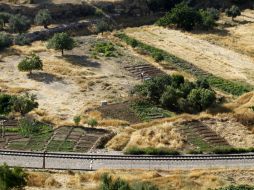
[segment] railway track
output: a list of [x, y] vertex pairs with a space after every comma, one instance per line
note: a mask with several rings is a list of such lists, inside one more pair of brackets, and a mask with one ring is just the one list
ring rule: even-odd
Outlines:
[[174, 161], [179, 161], [184, 160], [182, 161], [204, 160], [237, 160], [254, 159], [254, 153], [242, 154], [234, 154], [212, 155], [191, 155], [163, 156], [131, 155], [116, 155], [96, 154], [92, 154], [70, 153], [65, 153], [43, 152], [38, 152], [18, 151], [14, 151], [0, 150], [0, 156], [3, 155], [25, 157], [31, 157], [44, 158], [42, 157], [51, 158], [71, 159], [96, 160], [148, 160], [167, 161], [165, 160]]
[[[0, 165], [6, 163], [10, 166], [20, 166], [24, 168], [39, 169], [66, 170], [95, 170], [104, 168], [111, 169], [139, 169], [160, 170], [206, 168], [230, 167], [234, 168], [249, 167], [254, 167], [254, 153], [244, 154], [216, 155], [189, 155], [167, 156], [158, 156], [136, 155], [119, 155], [97, 154], [68, 153], [46, 152], [34, 152], [18, 151], [0, 150]], [[92, 164], [91, 168], [91, 161], [93, 160]]]

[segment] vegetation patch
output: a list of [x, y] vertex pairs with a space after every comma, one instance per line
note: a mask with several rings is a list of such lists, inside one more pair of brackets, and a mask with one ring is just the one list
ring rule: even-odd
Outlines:
[[185, 80], [183, 76], [179, 75], [174, 75], [170, 76], [165, 74], [164, 76], [160, 76], [152, 78], [149, 80], [144, 81], [144, 83], [140, 85], [136, 85], [133, 90], [133, 93], [149, 100], [147, 101], [153, 102], [157, 105], [159, 105], [166, 109], [177, 112], [196, 113], [206, 109], [214, 103], [216, 99], [214, 91], [210, 88], [209, 83], [205, 80], [199, 80], [195, 83]]
[[108, 57], [117, 57], [119, 54], [116, 49], [114, 45], [110, 42], [97, 42], [92, 46], [91, 50], [94, 57], [96, 57], [98, 55]]
[[227, 187], [223, 187], [215, 190], [254, 190], [254, 186], [244, 185], [234, 186], [236, 185], [231, 185]]
[[63, 141], [58, 140], [55, 140], [51, 141], [47, 148], [47, 151], [57, 152], [60, 151], [66, 152], [70, 152], [72, 151], [74, 146], [74, 142], [72, 141], [67, 141], [69, 140]]
[[174, 113], [159, 107], [150, 102], [146, 100], [136, 100], [138, 101], [134, 101], [131, 105], [132, 110], [133, 110], [138, 117], [143, 121], [150, 121], [153, 119], [157, 119], [161, 118], [170, 117], [174, 115]]
[[254, 87], [248, 84], [232, 81], [224, 79], [220, 77], [214, 76], [213, 74], [209, 73], [208, 73], [197, 67], [191, 63], [188, 62], [175, 56], [157, 48], [151, 46], [143, 43], [135, 39], [130, 37], [123, 33], [117, 33], [116, 36], [125, 42], [133, 47], [133, 42], [135, 42], [135, 46], [140, 49], [148, 55], [152, 56], [155, 53], [159, 53], [164, 56], [164, 61], [174, 65], [177, 69], [186, 71], [187, 72], [193, 75], [199, 79], [206, 79], [212, 87], [213, 87], [227, 93], [234, 95], [239, 96], [245, 93], [252, 91]]
[[27, 175], [24, 170], [18, 167], [11, 168], [7, 165], [5, 164], [1, 166], [0, 167], [0, 188], [1, 190], [18, 189], [23, 189], [23, 188], [26, 184], [26, 179]]
[[223, 148], [219, 147], [221, 148], [216, 148], [212, 150], [212, 153], [217, 154], [234, 154], [245, 153], [254, 152], [254, 147], [252, 148], [232, 148], [234, 147], [229, 148], [227, 147]]
[[165, 148], [157, 148], [151, 147], [145, 148], [133, 147], [129, 147], [131, 148], [127, 148], [124, 153], [126, 154], [135, 155], [179, 155], [180, 153], [178, 151]]

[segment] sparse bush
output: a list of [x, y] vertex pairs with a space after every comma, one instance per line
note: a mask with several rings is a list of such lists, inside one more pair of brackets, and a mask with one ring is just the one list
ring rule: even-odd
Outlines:
[[141, 182], [137, 183], [136, 182], [133, 186], [132, 184], [132, 190], [159, 190], [155, 185], [145, 182]]
[[236, 19], [236, 17], [241, 15], [241, 11], [239, 7], [235, 5], [234, 5], [230, 8], [225, 10], [225, 12], [227, 16], [232, 18], [233, 21], [235, 17]]
[[60, 50], [61, 50], [63, 56], [64, 54], [64, 50], [72, 50], [75, 46], [76, 45], [74, 39], [71, 37], [66, 33], [62, 32], [63, 33], [58, 33], [53, 36], [48, 42], [47, 48], [51, 49]]
[[8, 165], [4, 164], [5, 165], [0, 166], [0, 189], [3, 190], [18, 189], [22, 189], [26, 184], [26, 177], [27, 175], [24, 170], [18, 167], [14, 167], [12, 170]]
[[43, 25], [45, 27], [43, 28], [48, 28], [48, 25], [51, 23], [52, 19], [51, 15], [48, 9], [43, 9], [39, 10], [35, 18], [35, 23], [39, 25]]
[[126, 149], [124, 153], [126, 154], [137, 155], [145, 155], [143, 154], [148, 155], [179, 155], [180, 153], [178, 151], [165, 148], [156, 148], [152, 147], [144, 148], [135, 147], [131, 147], [127, 149]]
[[80, 123], [81, 119], [81, 117], [79, 116], [75, 116], [73, 119], [74, 122], [77, 127]]
[[11, 39], [10, 35], [7, 34], [3, 32], [0, 32], [0, 50], [5, 49], [3, 48], [9, 47], [12, 43], [12, 39]]
[[87, 124], [91, 126], [92, 127], [94, 127], [98, 125], [98, 121], [96, 119], [92, 118], [93, 119], [89, 119], [87, 122]]
[[42, 70], [43, 68], [43, 64], [39, 56], [35, 54], [31, 54], [30, 56], [26, 56], [18, 65], [18, 67], [19, 71], [28, 72], [31, 74], [32, 74], [32, 70]]
[[14, 15], [10, 17], [9, 22], [9, 29], [14, 33], [21, 33], [25, 32], [30, 28], [31, 24], [29, 19], [25, 16], [18, 14], [19, 15]]

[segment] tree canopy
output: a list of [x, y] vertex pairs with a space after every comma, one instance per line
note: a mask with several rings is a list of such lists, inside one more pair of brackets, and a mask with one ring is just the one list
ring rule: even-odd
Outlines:
[[16, 15], [12, 15], [9, 20], [9, 29], [14, 33], [21, 33], [25, 32], [30, 28], [31, 24], [30, 20], [25, 16], [18, 14]]
[[19, 71], [28, 72], [30, 72], [31, 75], [32, 70], [42, 70], [43, 68], [43, 64], [39, 56], [35, 54], [31, 54], [30, 56], [26, 56], [18, 65], [18, 67]]
[[51, 15], [48, 9], [41, 9], [43, 10], [39, 10], [35, 18], [35, 23], [39, 25], [43, 25], [45, 29], [46, 28], [47, 28], [50, 23], [51, 23], [52, 19]]
[[64, 50], [72, 50], [75, 46], [75, 42], [73, 38], [68, 35], [69, 34], [62, 32], [64, 33], [58, 33], [53, 36], [48, 42], [47, 48], [51, 49], [60, 50], [61, 50], [63, 56], [64, 53]]
[[236, 19], [236, 17], [241, 15], [241, 11], [239, 7], [235, 5], [234, 4], [231, 8], [227, 9], [226, 10], [225, 12], [228, 17], [232, 17], [232, 19], [233, 21], [235, 17]]

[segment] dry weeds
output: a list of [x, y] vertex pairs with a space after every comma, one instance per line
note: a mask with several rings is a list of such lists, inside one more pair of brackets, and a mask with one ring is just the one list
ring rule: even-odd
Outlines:
[[[140, 181], [152, 183], [156, 185], [161, 189], [172, 190], [178, 189], [185, 190], [206, 190], [210, 188], [217, 188], [231, 184], [245, 184], [254, 185], [254, 172], [253, 168], [245, 169], [235, 168], [237, 169], [205, 169], [183, 170], [159, 171], [135, 170], [108, 170], [102, 169], [95, 172], [79, 172], [72, 174], [66, 172], [60, 173], [53, 173], [55, 172], [48, 173], [32, 172], [34, 176], [42, 176], [43, 179], [41, 183], [37, 183], [40, 188], [37, 187], [36, 189], [50, 189], [46, 187], [45, 182], [48, 179], [55, 179], [61, 183], [61, 187], [55, 188], [51, 187], [51, 189], [63, 189], [68, 190], [72, 189], [89, 190], [94, 190], [98, 189], [100, 177], [103, 173], [109, 173], [114, 179], [119, 178], [126, 180], [132, 184]], [[35, 189], [33, 183], [34, 179], [30, 178], [29, 177], [27, 190]], [[45, 181], [45, 176], [47, 176]]]

